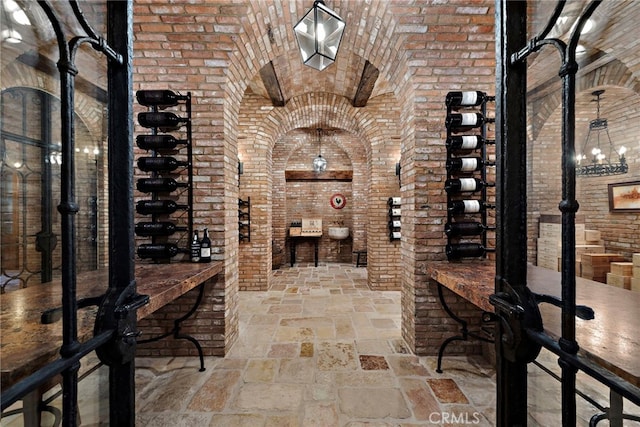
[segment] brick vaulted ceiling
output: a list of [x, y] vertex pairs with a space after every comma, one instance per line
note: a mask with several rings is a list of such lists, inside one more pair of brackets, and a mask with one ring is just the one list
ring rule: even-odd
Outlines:
[[[263, 40], [264, 55], [271, 57], [270, 64], [279, 84], [283, 102], [307, 92], [330, 92], [353, 101], [360, 83], [366, 63], [370, 62], [379, 72], [370, 97], [394, 91], [401, 79], [407, 78], [397, 65], [407, 59], [406, 53], [419, 47], [424, 51], [423, 57], [429, 57], [429, 49], [438, 49], [437, 37], [438, 19], [431, 14], [435, 7], [441, 13], [443, 3], [439, 1], [359, 0], [327, 0], [326, 4], [340, 15], [346, 22], [347, 26], [336, 63], [320, 73], [301, 63], [292, 27], [313, 4], [313, 0], [261, 0], [249, 3], [249, 25], [244, 28], [249, 39]], [[640, 41], [633, 30], [640, 19], [640, 5], [633, 1], [604, 2], [594, 13], [595, 29], [580, 38], [587, 51], [577, 59], [583, 68], [592, 62], [601, 63], [615, 58], [627, 67], [636, 78], [640, 72], [640, 64], [637, 53]], [[547, 49], [530, 59], [529, 88], [543, 91], [549, 81], [557, 81], [558, 55], [553, 49]], [[576, 17], [588, 2], [584, 0], [567, 1], [563, 16], [567, 17], [564, 24], [555, 27], [551, 35], [566, 40]], [[537, 1], [531, 3], [533, 16], [530, 37], [537, 33], [546, 23], [555, 6], [555, 2]], [[261, 73], [256, 73], [249, 84], [249, 90], [266, 98], [270, 97]], [[482, 2], [466, 1], [465, 6], [479, 9], [487, 4]], [[456, 7], [463, 7], [462, 2], [450, 1], [451, 13], [456, 14]]]

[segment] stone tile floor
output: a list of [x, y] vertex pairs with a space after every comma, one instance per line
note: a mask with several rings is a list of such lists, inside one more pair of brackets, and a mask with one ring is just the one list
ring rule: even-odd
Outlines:
[[[369, 291], [366, 281], [366, 269], [344, 264], [321, 265], [317, 267], [303, 265], [276, 271], [269, 292], [241, 292], [239, 296], [240, 337], [225, 358], [205, 358], [206, 372], [199, 372], [198, 358], [136, 358], [136, 425], [145, 427], [262, 426], [382, 427], [389, 426], [495, 426], [495, 374], [493, 366], [482, 357], [445, 356], [442, 375], [435, 372], [436, 358], [412, 356], [401, 337], [400, 292]], [[530, 365], [528, 426], [561, 426], [560, 387], [557, 381], [534, 365]], [[79, 383], [81, 425], [104, 425], [101, 421], [108, 418], [105, 403], [107, 396], [108, 372], [104, 366]], [[608, 405], [608, 389], [579, 372], [578, 387], [604, 406]], [[587, 427], [589, 418], [599, 411], [583, 399], [577, 397], [578, 425]], [[559, 369], [554, 356], [544, 350], [538, 360], [558, 374]], [[0, 426], [19, 427], [23, 425], [22, 416], [3, 417]], [[640, 415], [640, 408], [625, 401], [625, 412]], [[42, 425], [53, 425], [53, 416], [44, 412]], [[639, 422], [625, 421], [624, 426], [638, 426]], [[51, 405], [61, 407], [57, 398]], [[609, 426], [604, 420], [598, 426]]]
[[345, 264], [322, 264], [318, 267], [304, 266], [275, 270], [271, 288], [268, 292], [241, 292], [239, 300], [240, 336], [225, 358], [206, 358], [206, 372], [197, 372], [197, 359], [137, 358], [137, 426], [411, 426], [440, 425], [442, 421], [455, 417], [456, 423], [443, 425], [471, 424], [482, 426], [494, 426], [495, 386], [493, 367], [481, 357], [447, 357], [443, 375], [435, 372], [436, 357], [418, 357], [410, 353], [401, 337], [400, 292], [368, 290], [365, 269]]

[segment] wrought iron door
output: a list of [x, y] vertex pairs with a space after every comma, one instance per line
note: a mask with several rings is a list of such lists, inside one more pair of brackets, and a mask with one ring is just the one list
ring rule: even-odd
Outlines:
[[[62, 426], [78, 425], [78, 389], [81, 360], [95, 351], [101, 363], [108, 367], [108, 415], [98, 421], [116, 426], [133, 426], [135, 422], [134, 363], [136, 327], [136, 309], [149, 299], [137, 294], [134, 276], [133, 214], [132, 81], [132, 1], [82, 2], [71, 0], [67, 3], [45, 1], [31, 2], [2, 2], [3, 26], [37, 27], [36, 36], [50, 37], [51, 44], [36, 45], [35, 50], [15, 57], [21, 64], [14, 69], [20, 70], [25, 64], [51, 76], [57, 76], [60, 96], [59, 123], [60, 145], [55, 155], [60, 177], [56, 191], [42, 190], [55, 198], [59, 219], [59, 236], [62, 297], [61, 305], [62, 341], [58, 359], [37, 368], [34, 372], [2, 392], [2, 411], [28, 396], [58, 375], [62, 377]], [[76, 96], [81, 85], [87, 90], [88, 82], [83, 75], [83, 64], [78, 62], [78, 51], [90, 47], [106, 60], [106, 97], [108, 156], [106, 171], [100, 171], [108, 189], [108, 205], [104, 211], [108, 213], [108, 284], [103, 295], [88, 302], [97, 305], [92, 338], [85, 340], [79, 338], [79, 307], [84, 306], [76, 298], [78, 272], [83, 261], [78, 252], [79, 227], [89, 230], [89, 240], [96, 237], [96, 226], [92, 228], [97, 199], [93, 196], [79, 201], [77, 194], [77, 163], [86, 160], [77, 140], [75, 111], [80, 102]], [[106, 39], [93, 28], [91, 17], [106, 16]], [[51, 246], [51, 231], [46, 229], [40, 239], [43, 246]], [[88, 212], [90, 220], [86, 225], [78, 222], [80, 211]], [[5, 31], [3, 31], [3, 56], [8, 59], [9, 48], [5, 51]], [[97, 185], [97, 180], [90, 180], [85, 184], [92, 189]], [[47, 60], [56, 56], [56, 67], [49, 66]], [[27, 13], [22, 17], [14, 13], [23, 7]], [[12, 36], [19, 33], [10, 28]], [[3, 59], [3, 67], [10, 62]]]
[[[561, 422], [563, 426], [579, 425], [577, 399], [590, 399], [589, 393], [583, 393], [576, 385], [577, 374], [586, 375], [610, 390], [611, 399], [608, 406], [590, 402], [603, 413], [594, 413], [589, 422], [591, 426], [608, 417], [611, 426], [620, 426], [624, 417], [638, 421], [637, 417], [624, 415], [620, 404], [624, 398], [638, 406], [640, 402], [640, 388], [581, 354], [576, 337], [576, 317], [589, 318], [592, 314], [588, 307], [576, 306], [575, 221], [579, 205], [576, 199], [575, 106], [577, 62], [576, 53], [581, 32], [586, 22], [600, 5], [601, 1], [573, 2], [581, 7], [568, 41], [549, 37], [552, 28], [562, 19], [567, 2], [559, 0], [542, 32], [527, 40], [531, 22], [527, 14], [531, 6], [528, 2], [496, 0], [497, 81], [496, 97], [497, 201], [497, 237], [496, 292], [491, 299], [500, 318], [496, 343], [497, 357], [497, 425], [502, 426], [525, 426], [529, 421], [530, 373], [541, 352], [549, 352], [554, 355], [560, 368], [559, 382], [561, 405]], [[559, 56], [562, 99], [562, 198], [558, 205], [562, 220], [562, 248], [561, 293], [557, 299], [534, 294], [527, 284], [527, 182], [528, 178], [527, 151], [527, 58], [543, 49], [556, 49]], [[555, 337], [548, 334], [538, 306], [540, 302], [550, 303], [561, 314], [561, 337]]]

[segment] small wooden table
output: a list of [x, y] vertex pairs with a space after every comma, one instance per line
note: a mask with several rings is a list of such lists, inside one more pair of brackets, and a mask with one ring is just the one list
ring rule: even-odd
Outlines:
[[[5, 293], [0, 296], [0, 345], [2, 360], [0, 382], [3, 390], [16, 383], [59, 357], [59, 351], [62, 344], [62, 322], [58, 321], [50, 324], [41, 324], [42, 311], [60, 306], [62, 292], [60, 279], [51, 282], [32, 286]], [[137, 310], [137, 318], [141, 319], [145, 317], [220, 273], [223, 268], [223, 262], [201, 263], [184, 263], [164, 264], [136, 264], [135, 275], [138, 294], [149, 295], [149, 303]], [[79, 274], [77, 278], [77, 299], [96, 297], [104, 294], [108, 286], [108, 271], [103, 269]], [[92, 337], [97, 307], [89, 307], [78, 311], [78, 339], [81, 343]], [[30, 397], [28, 401], [40, 401]]]
[[314, 245], [314, 260], [316, 268], [318, 265], [319, 240], [321, 237], [321, 235], [316, 235], [312, 236], [306, 235], [308, 236], [289, 236], [290, 240], [290, 263], [293, 268], [296, 260], [296, 247], [299, 242], [304, 241], [312, 241]]

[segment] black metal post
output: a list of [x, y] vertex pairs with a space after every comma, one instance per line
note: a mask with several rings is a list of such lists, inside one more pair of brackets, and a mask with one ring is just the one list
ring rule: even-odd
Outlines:
[[[135, 290], [133, 187], [133, 101], [132, 78], [133, 38], [133, 10], [132, 1], [107, 1], [107, 39], [110, 46], [122, 56], [122, 64], [109, 58], [108, 69], [108, 100], [109, 122], [108, 130], [109, 200], [109, 291], [117, 295], [122, 293], [127, 288]], [[134, 381], [135, 359], [130, 359], [121, 364], [114, 364], [109, 367], [110, 389], [110, 426], [135, 426], [135, 385]], [[129, 316], [131, 332], [136, 330], [135, 309]]]
[[[526, 2], [496, 0], [496, 162], [497, 166], [496, 183], [496, 201], [497, 205], [496, 220], [496, 293], [510, 291], [509, 283], [519, 295], [526, 284], [527, 264], [526, 197], [526, 62], [511, 65], [510, 56], [526, 43]], [[527, 418], [527, 367], [524, 361], [511, 361], [504, 357], [503, 342], [504, 324], [497, 322], [496, 346], [497, 360], [497, 426], [526, 426]]]

